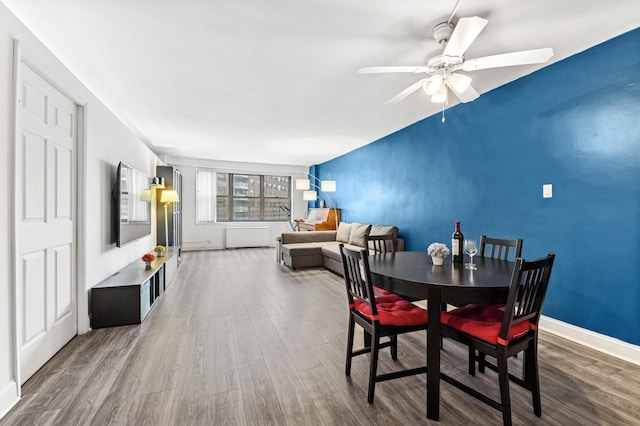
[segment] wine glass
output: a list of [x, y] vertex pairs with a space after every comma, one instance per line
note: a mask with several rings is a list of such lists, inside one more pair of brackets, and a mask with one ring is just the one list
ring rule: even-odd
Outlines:
[[464, 239], [464, 252], [470, 256], [470, 262], [465, 265], [465, 269], [477, 270], [477, 266], [473, 262], [473, 257], [478, 251], [478, 244], [476, 240]]

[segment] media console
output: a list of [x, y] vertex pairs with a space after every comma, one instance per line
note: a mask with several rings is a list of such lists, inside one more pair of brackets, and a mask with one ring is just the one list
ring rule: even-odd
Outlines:
[[178, 250], [169, 246], [162, 257], [157, 257], [151, 264], [151, 269], [146, 269], [143, 260], [137, 260], [98, 284], [91, 289], [91, 325], [92, 329], [135, 324], [140, 324], [148, 314], [157, 300], [165, 291], [175, 276], [178, 266]]

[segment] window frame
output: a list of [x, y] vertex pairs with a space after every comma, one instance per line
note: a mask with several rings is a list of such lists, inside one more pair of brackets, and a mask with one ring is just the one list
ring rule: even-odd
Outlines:
[[[280, 200], [285, 201], [284, 205], [290, 210], [293, 203], [292, 179], [290, 175], [274, 173], [234, 172], [228, 172], [204, 168], [197, 168], [196, 174], [202, 171], [213, 173], [213, 178], [209, 180], [215, 183], [214, 187], [209, 187], [210, 192], [206, 198], [211, 201], [209, 207], [214, 206], [213, 220], [201, 220], [199, 216], [202, 197], [199, 186], [200, 179], [196, 176], [196, 224], [229, 223], [268, 222], [290, 222], [290, 216], [284, 212], [280, 218], [267, 218], [269, 205], [271, 200]], [[234, 194], [234, 182], [237, 176], [246, 176], [249, 181], [253, 177], [258, 179], [259, 194]], [[255, 200], [258, 199], [258, 218], [239, 218], [235, 210], [235, 201], [244, 200]], [[288, 187], [287, 194], [281, 196], [270, 194], [266, 196], [266, 186], [268, 177], [284, 179]], [[226, 184], [226, 194], [218, 194], [219, 187], [217, 183], [221, 180], [219, 176], [225, 176]], [[227, 217], [220, 219], [220, 200], [226, 200]], [[251, 212], [250, 207], [247, 211]]]

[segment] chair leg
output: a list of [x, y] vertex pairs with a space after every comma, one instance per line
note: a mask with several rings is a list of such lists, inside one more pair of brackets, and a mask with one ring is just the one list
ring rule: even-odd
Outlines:
[[347, 349], [345, 369], [345, 375], [350, 377], [351, 364], [353, 356], [353, 348], [354, 334], [355, 322], [352, 315], [350, 313], [349, 318], [348, 332], [347, 345]]
[[508, 366], [506, 354], [506, 348], [503, 348], [497, 352], [497, 363], [500, 387], [501, 405], [503, 416], [503, 425], [508, 426], [512, 425], [510, 401], [509, 379]]
[[534, 414], [539, 418], [541, 415], [541, 404], [539, 380], [539, 376], [537, 356], [537, 349], [536, 342], [532, 341], [525, 352], [523, 362], [525, 366], [525, 376], [527, 377], [527, 381], [531, 386], [532, 397], [534, 410]]
[[469, 348], [468, 355], [468, 364], [469, 373], [471, 376], [475, 376], [475, 371], [476, 353], [474, 349], [470, 346]]
[[373, 404], [374, 397], [376, 378], [378, 357], [380, 338], [374, 327], [374, 329], [372, 332], [371, 341], [372, 345], [371, 347], [370, 370], [368, 392], [367, 400], [369, 404]]
[[390, 335], [391, 343], [392, 343], [390, 348], [391, 350], [391, 356], [394, 361], [398, 359], [397, 354], [397, 342], [398, 340], [397, 335], [392, 335], [391, 337]]
[[480, 353], [479, 351], [478, 360], [478, 372], [482, 374], [486, 373], [485, 372], [485, 366], [486, 356], [484, 353]]
[[366, 348], [371, 346], [371, 335], [365, 330], [363, 330], [363, 337], [364, 347]]

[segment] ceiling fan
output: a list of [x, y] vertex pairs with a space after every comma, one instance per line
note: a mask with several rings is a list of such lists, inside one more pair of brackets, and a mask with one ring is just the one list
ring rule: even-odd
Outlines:
[[543, 63], [549, 60], [553, 55], [553, 48], [544, 48], [507, 53], [471, 59], [466, 59], [464, 54], [487, 24], [488, 20], [477, 16], [460, 18], [455, 25], [451, 22], [457, 6], [448, 21], [437, 24], [433, 29], [433, 36], [440, 46], [436, 51], [430, 53], [425, 60], [425, 64], [416, 66], [382, 66], [361, 68], [358, 72], [362, 74], [385, 73], [423, 73], [428, 75], [405, 89], [387, 101], [387, 103], [397, 103], [422, 87], [425, 92], [432, 97], [430, 101], [443, 104], [443, 110], [448, 98], [448, 90], [452, 91], [463, 103], [470, 102], [479, 97], [479, 93], [470, 85], [472, 78], [457, 71], [470, 72], [485, 69], [530, 64]]

